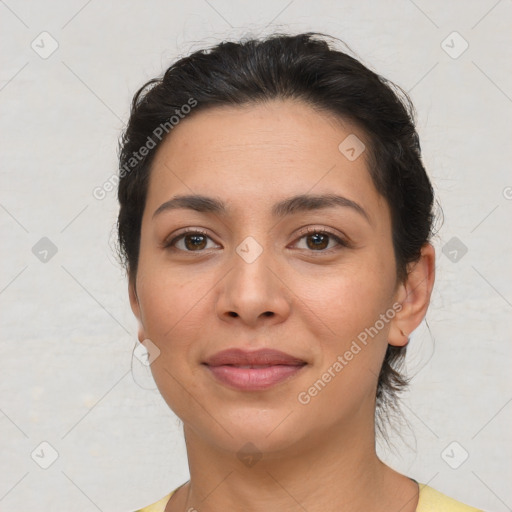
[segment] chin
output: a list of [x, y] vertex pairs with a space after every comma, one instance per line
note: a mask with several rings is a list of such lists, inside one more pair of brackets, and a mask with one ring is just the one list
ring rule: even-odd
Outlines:
[[273, 410], [264, 410], [247, 407], [239, 407], [235, 410], [218, 409], [214, 420], [209, 415], [206, 422], [203, 414], [201, 418], [193, 417], [183, 418], [184, 423], [197, 435], [204, 438], [208, 444], [215, 445], [224, 450], [236, 453], [254, 450], [263, 453], [277, 452], [288, 449], [303, 438], [307, 439], [307, 431], [304, 422], [300, 421], [300, 430], [297, 424], [298, 416], [292, 412], [292, 408], [285, 408]]

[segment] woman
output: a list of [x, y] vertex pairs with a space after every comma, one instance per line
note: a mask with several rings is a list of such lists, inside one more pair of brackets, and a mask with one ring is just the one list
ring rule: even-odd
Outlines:
[[121, 254], [128, 273], [130, 305], [139, 323], [138, 339], [147, 348], [153, 376], [164, 399], [183, 423], [191, 480], [143, 511], [336, 511], [476, 511], [388, 467], [376, 456], [375, 435], [407, 382], [399, 371], [410, 335], [426, 315], [434, 282], [435, 253], [431, 243], [433, 190], [423, 167], [410, 102], [397, 88], [327, 42], [322, 34], [304, 34], [222, 44], [179, 60], [168, 69], [162, 79], [150, 80], [134, 97], [130, 120], [121, 142], [118, 227]]

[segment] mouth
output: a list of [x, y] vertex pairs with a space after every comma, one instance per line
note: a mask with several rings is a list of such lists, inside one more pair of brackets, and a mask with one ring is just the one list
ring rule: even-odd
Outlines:
[[228, 365], [240, 367], [260, 367], [282, 365], [292, 366], [306, 364], [304, 360], [281, 351], [270, 349], [262, 349], [255, 351], [248, 351], [237, 348], [232, 348], [217, 353], [207, 359], [204, 364], [212, 367], [219, 366], [224, 366]]
[[299, 374], [308, 363], [304, 360], [276, 350], [268, 349], [259, 350], [254, 352], [249, 352], [238, 349], [228, 349], [212, 356], [203, 363], [216, 381], [231, 388], [246, 391], [261, 391], [272, 387]]
[[[231, 365], [220, 365], [223, 366], [231, 366], [236, 368], [247, 369], [256, 369], [267, 368], [275, 366], [279, 366], [277, 365], [272, 365], [268, 364], [264, 365], [233, 365], [229, 364]], [[278, 365], [281, 366], [292, 366], [290, 365]]]

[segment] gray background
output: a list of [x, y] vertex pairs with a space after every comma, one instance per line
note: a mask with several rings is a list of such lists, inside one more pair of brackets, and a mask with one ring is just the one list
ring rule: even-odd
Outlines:
[[189, 478], [180, 422], [160, 397], [148, 369], [132, 356], [136, 342], [136, 323], [129, 307], [125, 278], [113, 252], [117, 205], [114, 190], [98, 201], [92, 193], [116, 172], [117, 140], [126, 121], [131, 98], [141, 83], [161, 73], [173, 60], [203, 46], [246, 34], [261, 35], [274, 31], [323, 31], [344, 39], [364, 63], [408, 90], [416, 106], [424, 159], [444, 211], [445, 223], [434, 241], [437, 251], [437, 281], [427, 319], [412, 336], [407, 364], [414, 381], [402, 404], [407, 424], [401, 427], [402, 437], [392, 433], [393, 450], [379, 443], [381, 457], [400, 471], [468, 503], [495, 512], [512, 510], [510, 421], [512, 414], [510, 319], [512, 305], [510, 216], [512, 208], [511, 144], [512, 96], [512, 1], [370, 1], [287, 0], [273, 1], [193, 0], [186, 2], [14, 1], [0, 1], [0, 26], [3, 36], [0, 73], [1, 129], [1, 169], [0, 220], [1, 230], [0, 311], [2, 323], [0, 355], [0, 507], [2, 511], [36, 510], [127, 511], [152, 503]]

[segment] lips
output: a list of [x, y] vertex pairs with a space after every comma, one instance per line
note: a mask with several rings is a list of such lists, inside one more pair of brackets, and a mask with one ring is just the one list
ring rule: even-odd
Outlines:
[[247, 368], [275, 366], [278, 365], [301, 366], [307, 363], [304, 360], [294, 357], [283, 352], [271, 349], [263, 349], [256, 351], [250, 352], [239, 349], [229, 349], [217, 353], [206, 360], [204, 363], [211, 367], [228, 365]]
[[249, 352], [238, 349], [228, 349], [212, 356], [203, 363], [217, 381], [231, 388], [246, 391], [260, 391], [271, 387], [298, 374], [307, 363], [301, 359], [273, 349], [265, 349]]

